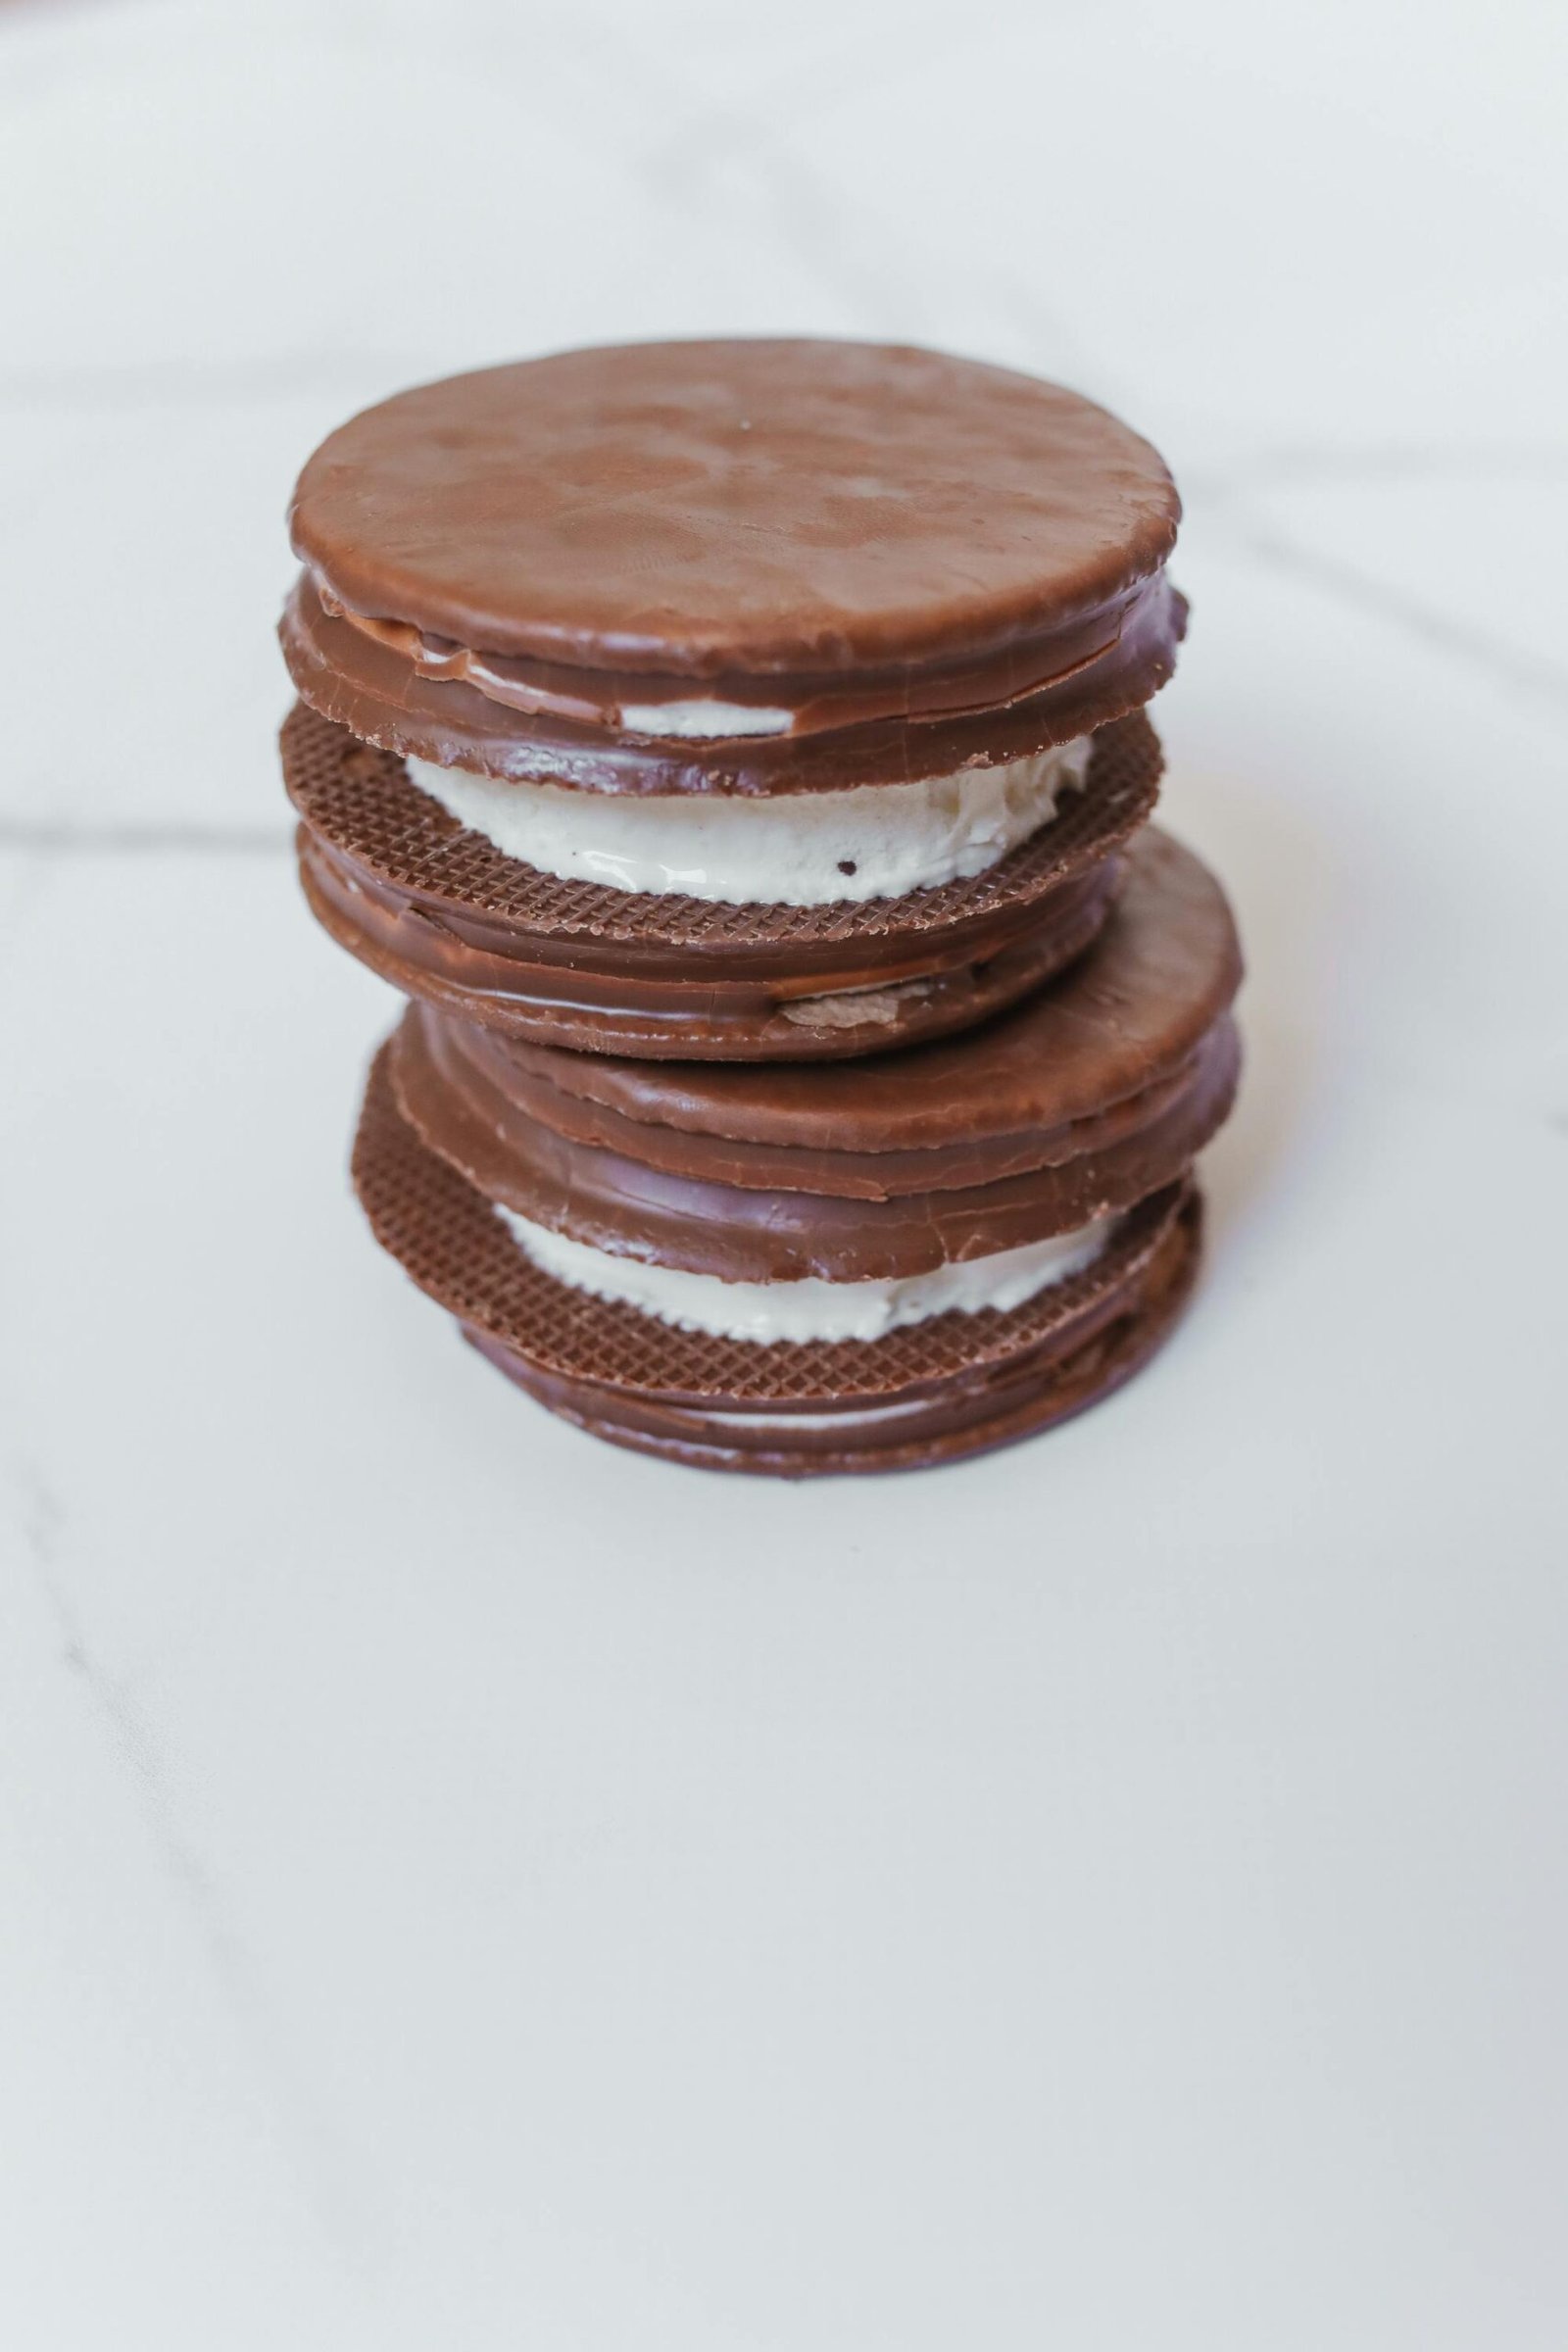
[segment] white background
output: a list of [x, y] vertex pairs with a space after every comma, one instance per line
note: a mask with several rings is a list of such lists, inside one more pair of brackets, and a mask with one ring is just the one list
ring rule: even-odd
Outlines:
[[[1561, 6], [1245, 0], [806, 0], [752, 10], [711, 0], [270, 0], [56, 7], [0, 4], [0, 2337], [9, 2352], [1558, 2352], [1568, 2337], [1565, 1790], [1568, 1644], [1568, 732]], [[930, 1477], [790, 1488], [700, 1477], [593, 1446], [516, 1396], [372, 1249], [343, 1175], [358, 1075], [392, 1000], [314, 931], [295, 895], [272, 734], [288, 699], [270, 629], [289, 572], [281, 514], [297, 464], [344, 414], [415, 378], [584, 339], [735, 329], [923, 339], [1066, 377], [1153, 436], [1183, 480], [1194, 635], [1159, 716], [1172, 756], [1165, 813], [1232, 886], [1250, 950], [1247, 1093], [1211, 1161], [1212, 1269], [1180, 1339], [1119, 1401], [1026, 1448]]]

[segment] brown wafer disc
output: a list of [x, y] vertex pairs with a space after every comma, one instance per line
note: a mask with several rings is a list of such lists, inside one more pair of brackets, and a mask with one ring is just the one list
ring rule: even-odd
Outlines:
[[400, 758], [360, 741], [301, 704], [281, 731], [285, 781], [300, 817], [301, 877], [312, 907], [334, 938], [404, 991], [485, 1025], [542, 1044], [658, 1058], [812, 1061], [857, 1055], [957, 1031], [1016, 1001], [1078, 956], [1100, 930], [1120, 883], [1117, 850], [1152, 810], [1163, 761], [1156, 734], [1140, 711], [1098, 733], [1084, 788], [1068, 796], [1058, 815], [985, 873], [891, 899], [814, 906], [726, 905], [559, 879], [505, 855], [414, 785]]
[[422, 1143], [397, 1107], [384, 1049], [372, 1067], [353, 1156], [355, 1186], [377, 1239], [488, 1356], [552, 1409], [614, 1443], [698, 1465], [791, 1475], [920, 1466], [982, 1451], [1058, 1420], [1108, 1394], [1142, 1364], [1170, 1329], [1194, 1283], [1200, 1216], [1191, 1185], [1177, 1182], [1129, 1212], [1093, 1265], [1009, 1311], [949, 1312], [872, 1340], [757, 1345], [673, 1328], [634, 1308], [575, 1292], [531, 1263], [483, 1194]]

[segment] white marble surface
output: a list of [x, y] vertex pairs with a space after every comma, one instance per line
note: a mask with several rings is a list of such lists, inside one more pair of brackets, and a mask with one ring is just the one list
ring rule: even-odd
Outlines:
[[[238, 0], [50, 7], [0, 5], [0, 2338], [11, 2352], [1557, 2352], [1568, 2336], [1568, 1902], [1562, 1831], [1568, 1657], [1568, 696], [1560, 6], [1128, 0], [1117, 6], [819, 0], [768, 12], [705, 0]], [[593, 1446], [506, 1390], [370, 1247], [342, 1176], [357, 1073], [391, 1001], [313, 930], [294, 894], [270, 733], [286, 700], [269, 630], [288, 570], [280, 510], [297, 461], [348, 409], [425, 372], [597, 336], [730, 328], [930, 339], [1067, 375], [1159, 438], [1189, 489], [1190, 655], [1161, 713], [1173, 760], [1166, 809], [1233, 885], [1250, 948], [1249, 1090], [1213, 1159], [1213, 1269], [1180, 1341], [1120, 1402], [1033, 1446], [935, 1478], [799, 1489], [704, 1480]]]

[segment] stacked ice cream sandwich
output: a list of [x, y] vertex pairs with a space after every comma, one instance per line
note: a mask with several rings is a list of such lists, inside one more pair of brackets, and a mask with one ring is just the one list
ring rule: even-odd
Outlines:
[[290, 514], [301, 572], [281, 631], [299, 700], [282, 732], [306, 895], [329, 932], [413, 1000], [371, 1072], [353, 1166], [375, 1234], [492, 1361], [559, 1413], [612, 1440], [693, 1463], [785, 1473], [909, 1466], [969, 1453], [1043, 1426], [1109, 1392], [1158, 1345], [1191, 1288], [1200, 1233], [1192, 1162], [1231, 1105], [1238, 944], [1223, 894], [1192, 855], [1151, 828], [1161, 756], [1144, 707], [1170, 675], [1186, 609], [1165, 575], [1180, 505], [1158, 455], [1102, 410], [1053, 384], [921, 351], [810, 340], [609, 347], [466, 375], [401, 395], [348, 422], [307, 464]]

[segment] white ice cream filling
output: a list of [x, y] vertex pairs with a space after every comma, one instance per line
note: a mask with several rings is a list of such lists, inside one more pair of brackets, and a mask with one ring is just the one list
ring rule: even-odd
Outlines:
[[1093, 747], [1090, 736], [1010, 762], [914, 782], [765, 796], [600, 794], [534, 782], [503, 781], [411, 757], [406, 761], [412, 781], [502, 853], [557, 877], [648, 894], [676, 894], [718, 903], [813, 906], [890, 898], [981, 873], [1054, 817], [1061, 794], [1083, 787]]
[[907, 1277], [848, 1281], [809, 1277], [760, 1283], [733, 1281], [623, 1257], [556, 1233], [504, 1206], [500, 1212], [526, 1255], [539, 1267], [570, 1287], [601, 1298], [627, 1304], [668, 1325], [753, 1343], [869, 1340], [950, 1311], [1011, 1310], [1047, 1288], [1081, 1272], [1102, 1251], [1117, 1220], [1111, 1211], [1073, 1231]]
[[617, 716], [622, 731], [659, 738], [718, 739], [773, 735], [789, 732], [794, 725], [794, 711], [780, 707], [743, 706], [712, 700], [688, 700], [643, 706], [631, 704], [621, 705]]

